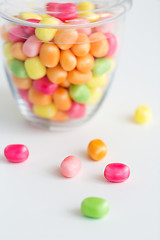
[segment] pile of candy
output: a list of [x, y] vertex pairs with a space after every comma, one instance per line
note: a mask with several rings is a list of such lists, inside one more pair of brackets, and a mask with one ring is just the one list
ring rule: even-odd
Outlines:
[[[32, 12], [21, 12], [15, 17], [24, 21], [37, 24], [36, 28], [30, 26], [9, 24], [7, 31], [4, 25], [1, 29], [1, 35], [4, 41], [4, 54], [7, 59], [7, 64], [11, 74], [12, 82], [17, 89], [19, 98], [23, 99], [28, 105], [31, 111], [38, 117], [52, 121], [60, 122], [81, 118], [85, 116], [90, 105], [95, 106], [101, 99], [104, 93], [110, 78], [110, 72], [113, 71], [115, 63], [114, 58], [117, 51], [117, 38], [113, 31], [113, 23], [108, 24], [104, 23], [90, 27], [89, 23], [94, 23], [112, 17], [111, 13], [105, 12], [94, 12], [95, 5], [90, 2], [82, 2], [77, 5], [72, 3], [56, 3], [52, 2], [45, 5], [46, 14], [39, 14]], [[38, 24], [50, 25], [50, 28], [38, 27]], [[88, 27], [81, 27], [81, 25], [85, 26], [86, 23]]]
[[[81, 206], [81, 210], [84, 216], [86, 216], [92, 218], [101, 218], [105, 216], [108, 212], [109, 210], [109, 203], [105, 199], [94, 197], [90, 197], [83, 200]], [[118, 183], [123, 182], [129, 178], [130, 174], [130, 170], [128, 166], [124, 164], [120, 163], [111, 163], [106, 166], [104, 172], [104, 176], [107, 180], [111, 182]], [[4, 150], [4, 154], [7, 160], [12, 163], [20, 163], [26, 161], [29, 156], [29, 152], [28, 148], [24, 145], [20, 144], [11, 144], [13, 145], [8, 145]], [[81, 161], [78, 157], [72, 156], [67, 156], [62, 162], [60, 166], [60, 171], [63, 176], [67, 178], [72, 178], [76, 176], [79, 172], [81, 169]], [[102, 159], [106, 156], [107, 152], [107, 147], [105, 143], [101, 140], [99, 139], [94, 139], [89, 143], [88, 148], [88, 154], [90, 158], [94, 161], [98, 161]]]

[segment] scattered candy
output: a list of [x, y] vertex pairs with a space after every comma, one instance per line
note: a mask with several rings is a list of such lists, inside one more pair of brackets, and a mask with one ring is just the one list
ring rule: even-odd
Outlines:
[[81, 168], [81, 163], [80, 159], [74, 156], [69, 156], [65, 158], [62, 162], [60, 168], [61, 173], [64, 177], [69, 178], [75, 177], [77, 175]]
[[120, 183], [128, 179], [130, 175], [130, 170], [128, 166], [124, 164], [120, 163], [110, 163], [112, 164], [108, 164], [105, 168], [104, 172], [104, 176], [108, 181], [116, 183]]
[[82, 201], [81, 207], [81, 211], [84, 216], [91, 218], [101, 218], [103, 217], [108, 213], [109, 209], [109, 205], [108, 201], [105, 200], [101, 198], [94, 197], [90, 197], [85, 199]]
[[92, 160], [97, 161], [101, 160], [102, 159], [106, 156], [107, 152], [107, 147], [103, 141], [99, 139], [95, 139], [91, 141], [88, 146], [88, 154]]
[[15, 163], [19, 163], [23, 162], [28, 159], [29, 155], [29, 151], [28, 149], [25, 145], [19, 144], [11, 144], [13, 145], [8, 145], [4, 150], [4, 154], [6, 158], [9, 162]]
[[150, 107], [145, 105], [141, 105], [143, 106], [139, 106], [136, 110], [134, 115], [134, 119], [136, 123], [141, 124], [143, 124], [149, 122], [152, 116], [152, 113]]

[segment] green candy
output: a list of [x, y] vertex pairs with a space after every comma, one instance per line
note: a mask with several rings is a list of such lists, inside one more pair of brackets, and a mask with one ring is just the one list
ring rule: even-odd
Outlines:
[[93, 69], [92, 70], [94, 76], [98, 76], [103, 74], [107, 72], [111, 69], [112, 65], [112, 63], [110, 59], [108, 58], [98, 58], [100, 59], [96, 59], [94, 65]]
[[10, 64], [10, 69], [17, 77], [22, 78], [27, 78], [28, 76], [25, 68], [24, 65], [23, 61], [17, 60], [19, 59], [15, 59], [11, 61]]
[[75, 102], [82, 103], [86, 103], [88, 100], [90, 96], [90, 91], [88, 87], [89, 86], [87, 86], [84, 84], [80, 85], [71, 85], [69, 89], [69, 93], [71, 97]]
[[92, 218], [101, 218], [103, 217], [108, 213], [109, 209], [109, 205], [108, 201], [105, 200], [101, 198], [94, 197], [91, 197], [84, 199], [81, 205], [81, 212], [82, 212], [84, 216]]

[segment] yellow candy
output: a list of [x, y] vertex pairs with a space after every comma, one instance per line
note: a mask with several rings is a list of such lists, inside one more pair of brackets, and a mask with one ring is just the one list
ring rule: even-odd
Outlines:
[[108, 82], [108, 75], [106, 74], [102, 74], [104, 75], [96, 76], [93, 75], [91, 80], [87, 83], [87, 86], [90, 88], [102, 87], [106, 86], [106, 85]]
[[42, 14], [38, 15], [43, 19], [46, 18], [50, 18], [51, 16], [47, 14]]
[[42, 20], [42, 17], [39, 15], [35, 13], [31, 12], [20, 12], [19, 15], [20, 18], [24, 20], [31, 19], [35, 19]]
[[38, 105], [34, 105], [33, 108], [33, 112], [38, 116], [43, 118], [50, 119], [54, 117], [57, 111], [57, 109], [54, 103], [50, 103], [50, 104], [44, 106]]
[[95, 7], [93, 3], [92, 5], [92, 3], [88, 1], [85, 1], [78, 4], [78, 11], [89, 11], [94, 9]]
[[12, 54], [11, 53], [11, 48], [13, 44], [14, 43], [6, 42], [3, 47], [3, 51], [5, 56], [7, 59], [8, 60], [12, 60], [14, 58]]
[[139, 124], [143, 124], [149, 122], [152, 116], [152, 113], [150, 107], [145, 105], [142, 105], [138, 107], [135, 112], [134, 117], [135, 122]]
[[88, 104], [90, 105], [95, 104], [99, 102], [102, 96], [102, 89], [100, 88], [93, 88], [95, 89], [91, 89], [90, 92], [90, 97], [87, 103]]
[[[51, 41], [55, 35], [57, 31], [57, 29], [48, 28], [50, 29], [44, 28], [36, 28], [35, 33], [38, 39], [43, 40], [41, 41], [47, 42]], [[52, 18], [45, 18], [39, 22], [41, 23], [39, 24], [52, 25], [58, 25], [59, 23], [58, 21]]]
[[91, 22], [95, 22], [96, 21], [100, 18], [99, 15], [96, 14], [96, 13], [90, 12], [92, 13], [88, 13], [84, 15], [83, 16], [83, 17]]
[[109, 73], [113, 71], [115, 67], [115, 62], [113, 58], [112, 57], [108, 57], [108, 59], [110, 59], [111, 66], [108, 72]]
[[44, 77], [46, 73], [46, 68], [41, 62], [39, 58], [40, 57], [31, 57], [33, 58], [28, 58], [25, 62], [25, 68], [29, 77], [32, 79], [38, 79]]

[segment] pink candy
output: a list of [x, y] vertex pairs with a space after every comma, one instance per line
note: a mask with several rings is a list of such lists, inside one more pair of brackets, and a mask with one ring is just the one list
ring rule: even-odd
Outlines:
[[59, 19], [63, 21], [66, 20], [77, 18], [78, 14], [77, 16], [77, 6], [75, 4], [71, 3], [61, 3], [63, 4], [57, 3], [48, 3], [46, 6], [46, 8], [49, 13], [49, 15], [54, 16]]
[[4, 150], [4, 154], [6, 158], [9, 162], [16, 163], [20, 163], [25, 161], [25, 159], [26, 161], [29, 155], [29, 151], [28, 149], [25, 145], [19, 144], [14, 144], [12, 145], [8, 145]]
[[79, 170], [80, 172], [81, 167], [81, 163], [80, 159], [74, 156], [69, 156], [65, 158], [62, 162], [60, 168], [61, 173], [64, 177], [71, 178], [78, 174]]
[[69, 116], [69, 117], [74, 119], [76, 118], [80, 118], [84, 116], [86, 112], [86, 106], [83, 104], [78, 103], [73, 101], [72, 104], [71, 108], [67, 111], [67, 113]]
[[[25, 33], [29, 36], [34, 34], [35, 32], [35, 28], [33, 27], [26, 26], [22, 26]], [[41, 21], [37, 19], [27, 19], [26, 21], [34, 23], [38, 23]]]
[[38, 55], [42, 42], [40, 42], [40, 40], [34, 35], [31, 36], [27, 39], [23, 45], [23, 51], [26, 56], [30, 57], [34, 57]]
[[33, 83], [34, 89], [38, 92], [44, 94], [51, 95], [55, 92], [58, 87], [58, 84], [53, 83], [49, 81], [49, 80], [46, 76], [40, 79], [35, 80]]
[[130, 170], [128, 166], [124, 164], [120, 163], [111, 163], [113, 164], [108, 164], [105, 169], [104, 172], [104, 176], [107, 180], [111, 182], [118, 183], [122, 182], [128, 179], [130, 175]]
[[114, 53], [115, 53], [117, 49], [117, 44], [118, 46], [117, 41], [117, 40], [114, 34], [110, 33], [106, 33], [105, 35], [107, 39], [109, 45], [109, 49], [106, 55], [106, 57], [108, 57], [114, 55]]
[[[86, 19], [80, 18], [78, 19], [74, 19], [66, 21], [66, 23], [68, 23], [72, 25], [86, 24], [90, 23], [90, 21]], [[78, 32], [83, 33], [87, 35], [90, 35], [92, 31], [91, 28], [81, 28], [77, 29]]]
[[26, 40], [27, 36], [25, 32], [24, 31], [23, 27], [19, 26], [16, 26], [12, 27], [9, 31], [9, 40], [12, 42], [24, 42]]

